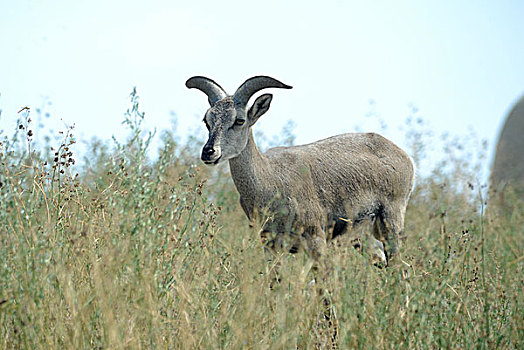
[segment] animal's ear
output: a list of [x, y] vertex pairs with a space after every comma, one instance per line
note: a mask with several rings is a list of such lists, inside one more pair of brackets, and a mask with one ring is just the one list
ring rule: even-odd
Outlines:
[[247, 114], [248, 120], [251, 127], [258, 119], [261, 116], [267, 112], [270, 106], [272, 99], [272, 94], [263, 94], [256, 99], [254, 103], [250, 108]]

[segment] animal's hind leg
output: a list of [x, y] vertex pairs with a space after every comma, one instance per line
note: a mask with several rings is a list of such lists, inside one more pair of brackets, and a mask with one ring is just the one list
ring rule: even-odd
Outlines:
[[376, 239], [382, 242], [386, 248], [387, 260], [389, 261], [398, 253], [399, 237], [403, 230], [404, 225], [405, 205], [393, 205], [384, 208], [379, 214], [375, 222], [373, 233]]
[[379, 267], [386, 267], [388, 263], [388, 260], [386, 256], [385, 247], [384, 243], [381, 241], [372, 236], [370, 236], [370, 245], [369, 243], [373, 264]]

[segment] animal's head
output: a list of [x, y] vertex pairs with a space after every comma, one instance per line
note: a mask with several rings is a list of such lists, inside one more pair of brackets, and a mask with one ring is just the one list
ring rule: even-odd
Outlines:
[[248, 108], [249, 99], [257, 92], [265, 88], [282, 88], [289, 89], [293, 87], [284, 84], [277, 80], [266, 76], [256, 76], [245, 81], [231, 97], [216, 82], [205, 77], [196, 76], [189, 79], [186, 83], [187, 88], [197, 88], [206, 94], [211, 107], [206, 112], [203, 120], [209, 132], [208, 140], [203, 148], [201, 158], [204, 163], [211, 165], [236, 157], [245, 149], [249, 136], [249, 128], [254, 125], [258, 118], [268, 111], [272, 98], [272, 94], [264, 94], [258, 97], [252, 105]]

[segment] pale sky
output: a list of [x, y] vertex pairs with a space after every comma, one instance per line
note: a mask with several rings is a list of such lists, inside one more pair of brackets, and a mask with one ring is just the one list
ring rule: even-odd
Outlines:
[[[365, 116], [372, 108], [390, 127], [382, 133], [402, 146], [403, 134], [399, 129], [414, 104], [436, 134], [447, 131], [454, 135], [464, 134], [471, 128], [493, 146], [502, 121], [511, 106], [524, 92], [524, 1], [285, 1], [281, 0], [251, 1], [117, 1], [0, 0], [0, 130], [14, 130], [18, 110], [25, 105], [35, 109], [49, 100], [50, 123], [75, 124], [77, 137], [87, 139], [94, 134], [104, 139], [123, 137], [121, 121], [128, 104], [128, 96], [134, 85], [138, 89], [148, 128], [164, 129], [170, 127], [170, 110], [177, 114], [180, 135], [192, 132], [206, 133], [201, 121], [208, 99], [199, 91], [185, 89], [184, 82], [193, 75], [205, 75], [215, 80], [231, 94], [246, 79], [255, 75], [268, 75], [295, 87], [291, 90], [264, 90], [274, 94], [271, 110], [254, 126], [270, 136], [278, 134], [288, 120], [294, 120], [297, 143], [305, 143], [340, 133], [353, 131], [358, 124], [366, 131], [379, 131], [376, 125], [368, 125]], [[376, 101], [371, 109], [370, 100]]]

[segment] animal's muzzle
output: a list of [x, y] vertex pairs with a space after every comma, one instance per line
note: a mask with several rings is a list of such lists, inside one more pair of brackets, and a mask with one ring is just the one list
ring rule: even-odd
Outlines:
[[208, 142], [203, 148], [201, 158], [204, 163], [209, 164], [217, 164], [221, 157], [221, 151], [219, 147], [215, 147], [215, 146]]

